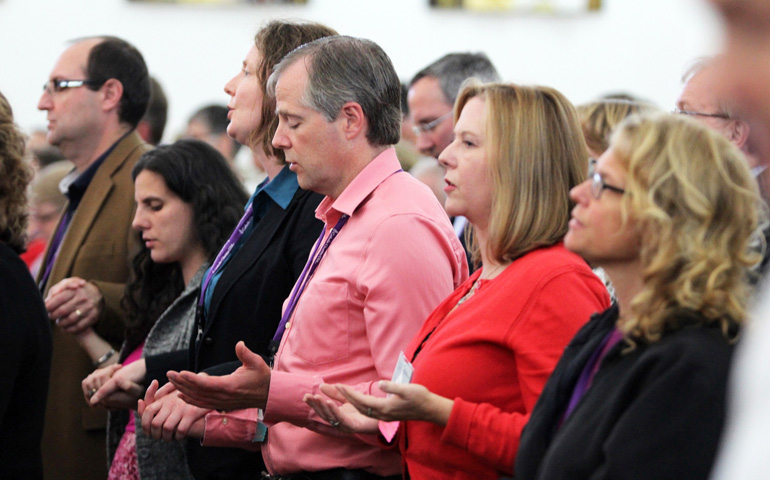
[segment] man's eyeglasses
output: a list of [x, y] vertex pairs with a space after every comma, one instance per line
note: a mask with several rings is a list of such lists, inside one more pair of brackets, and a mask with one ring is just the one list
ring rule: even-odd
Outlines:
[[683, 110], [676, 108], [671, 112], [674, 114], [684, 115], [691, 116], [698, 116], [715, 118], [728, 119], [733, 118], [729, 115], [724, 113], [708, 113], [693, 111]]
[[422, 123], [414, 125], [412, 129], [415, 135], [419, 136], [420, 134], [429, 132], [433, 130], [443, 121], [454, 112], [450, 111], [430, 122]]
[[592, 158], [589, 161], [589, 170], [590, 190], [592, 195], [596, 200], [600, 199], [602, 194], [605, 189], [621, 194], [625, 193], [624, 189], [605, 183], [604, 179], [601, 174], [594, 170], [597, 161]]
[[56, 79], [52, 79], [43, 86], [44, 91], [51, 95], [56, 92], [60, 92], [64, 89], [81, 87], [87, 85], [96, 86], [100, 86], [104, 84], [104, 81], [87, 80], [76, 80]]

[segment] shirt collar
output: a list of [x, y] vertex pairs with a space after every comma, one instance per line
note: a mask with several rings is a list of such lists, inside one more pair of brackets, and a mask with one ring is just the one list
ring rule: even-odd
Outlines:
[[261, 183], [256, 189], [249, 202], [254, 202], [257, 196], [263, 193], [267, 195], [283, 209], [287, 208], [299, 187], [296, 174], [290, 170], [287, 163], [282, 169], [276, 177], [272, 180], [267, 179]]
[[76, 170], [74, 170], [64, 177], [60, 184], [60, 190], [68, 197], [69, 203], [69, 210], [74, 211], [79, 204], [96, 173], [99, 168], [120, 142], [133, 132], [133, 129], [122, 136], [115, 142], [86, 169], [85, 171], [78, 175]]
[[316, 217], [328, 224], [336, 222], [342, 214], [351, 215], [378, 186], [394, 173], [402, 169], [395, 150], [391, 147], [385, 150], [371, 161], [353, 180], [343, 191], [336, 200], [326, 197], [321, 202], [316, 210]]

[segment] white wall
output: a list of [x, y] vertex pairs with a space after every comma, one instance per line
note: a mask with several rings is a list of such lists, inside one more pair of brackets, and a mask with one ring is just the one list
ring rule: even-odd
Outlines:
[[308, 5], [287, 7], [257, 6], [150, 5], [120, 0], [0, 0], [0, 90], [10, 99], [19, 125], [26, 129], [45, 126], [45, 113], [35, 110], [41, 88], [67, 40], [85, 35], [110, 34], [125, 38], [142, 50], [152, 74], [164, 85], [171, 106], [165, 138], [168, 142], [183, 129], [187, 118], [198, 106], [208, 102], [228, 102], [222, 86], [237, 72], [259, 26], [270, 18], [297, 18], [320, 21], [345, 34], [370, 38], [380, 44], [390, 55], [400, 76], [406, 80], [429, 62], [450, 51], [486, 51], [506, 80], [527, 84], [536, 83], [557, 87], [577, 104], [609, 91], [627, 90], [671, 109], [679, 88], [679, 76], [693, 57], [716, 52], [721, 36], [718, 19], [703, 0], [607, 0], [601, 13], [558, 17], [437, 11], [428, 7], [428, 0], [308, 0]]

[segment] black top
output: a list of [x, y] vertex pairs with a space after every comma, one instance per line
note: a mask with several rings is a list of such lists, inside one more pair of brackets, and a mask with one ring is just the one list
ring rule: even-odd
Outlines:
[[705, 327], [696, 313], [684, 310], [678, 319], [680, 327], [664, 334], [660, 341], [650, 344], [638, 342], [636, 349], [623, 353], [629, 346], [623, 340], [609, 350], [589, 388], [572, 413], [559, 429], [558, 424], [567, 406], [578, 378], [590, 356], [615, 324], [618, 317], [617, 305], [600, 314], [594, 315], [569, 344], [542, 393], [522, 434], [515, 466], [515, 480], [646, 479], [707, 479], [713, 463], [725, 417], [726, 384], [733, 349], [717, 326]]
[[40, 446], [44, 420], [50, 370], [52, 345], [50, 324], [41, 295], [26, 265], [10, 247], [0, 241], [0, 479], [43, 479], [42, 460]]

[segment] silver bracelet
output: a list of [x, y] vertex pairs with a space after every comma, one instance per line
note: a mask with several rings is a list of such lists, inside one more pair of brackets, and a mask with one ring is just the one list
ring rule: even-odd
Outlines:
[[111, 358], [116, 352], [115, 348], [110, 348], [110, 350], [93, 363], [95, 367], [97, 367], [101, 366], [103, 364]]

